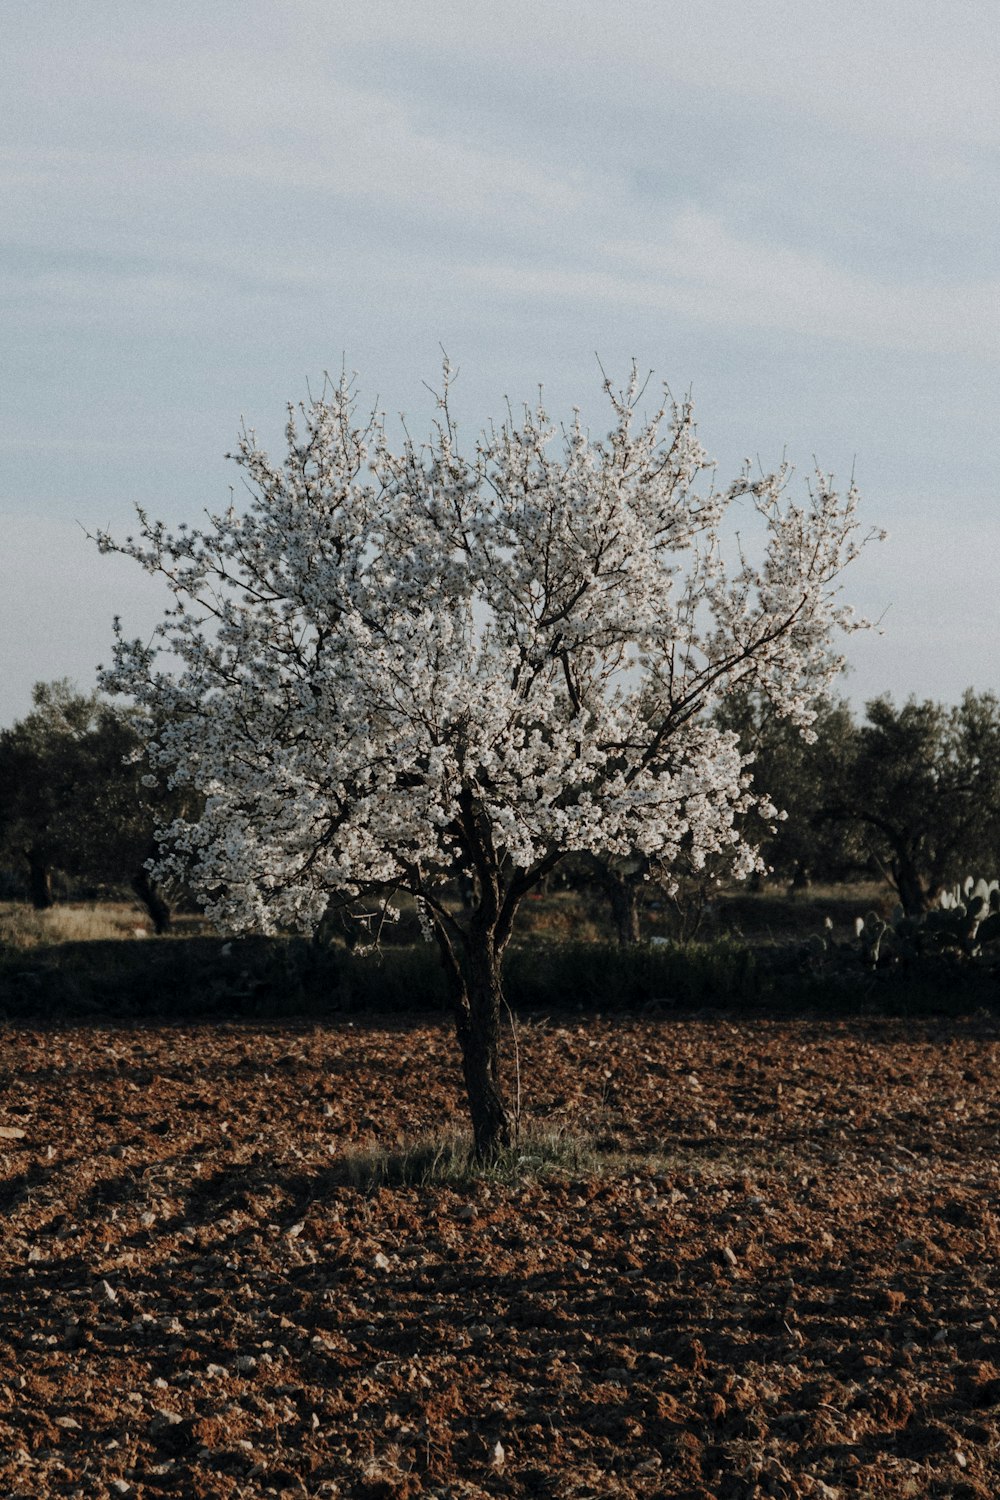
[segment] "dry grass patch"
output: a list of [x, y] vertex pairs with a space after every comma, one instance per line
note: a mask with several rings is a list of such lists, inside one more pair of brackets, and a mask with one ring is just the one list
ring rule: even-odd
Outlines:
[[630, 1146], [621, 1136], [598, 1129], [587, 1131], [534, 1120], [522, 1123], [516, 1142], [488, 1166], [475, 1161], [471, 1133], [456, 1126], [424, 1134], [393, 1146], [380, 1144], [350, 1149], [338, 1157], [334, 1172], [345, 1184], [367, 1193], [384, 1187], [429, 1186], [468, 1187], [478, 1182], [515, 1183], [563, 1178], [616, 1180], [634, 1173], [647, 1178], [677, 1172], [712, 1183], [749, 1171], [757, 1179], [785, 1177], [802, 1168], [799, 1161], [760, 1154], [750, 1163], [747, 1154], [696, 1146], [651, 1149], [647, 1143]]
[[479, 1181], [514, 1182], [549, 1178], [599, 1175], [632, 1163], [632, 1158], [604, 1147], [599, 1136], [533, 1121], [522, 1124], [516, 1143], [487, 1166], [475, 1161], [471, 1134], [456, 1127], [422, 1135], [395, 1147], [375, 1146], [350, 1150], [338, 1159], [338, 1168], [348, 1184], [365, 1192], [385, 1187], [441, 1185], [460, 1187]]
[[148, 918], [138, 906], [127, 903], [92, 902], [59, 904], [45, 910], [37, 910], [25, 903], [0, 902], [0, 944], [22, 950], [86, 941], [130, 940], [147, 937], [153, 932]]

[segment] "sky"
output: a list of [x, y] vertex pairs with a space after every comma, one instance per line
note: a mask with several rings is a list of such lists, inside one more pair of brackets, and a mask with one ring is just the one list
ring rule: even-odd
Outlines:
[[0, 53], [0, 612], [0, 726], [27, 712], [33, 682], [68, 676], [89, 691], [120, 614], [128, 636], [149, 634], [167, 600], [131, 559], [100, 556], [87, 532], [131, 532], [135, 503], [173, 525], [224, 508], [239, 477], [227, 458], [243, 418], [278, 452], [286, 407], [347, 365], [365, 398], [427, 430], [443, 348], [459, 371], [453, 403], [466, 437], [542, 388], [553, 417], [579, 406], [596, 432], [608, 426], [599, 366], [624, 379], [632, 360], [695, 401], [701, 439], [727, 482], [748, 454], [770, 469], [787, 454], [803, 487], [814, 463], [861, 488], [864, 521], [890, 533], [844, 576], [844, 595], [881, 628], [849, 640], [844, 693], [857, 704], [884, 692], [953, 701], [967, 688], [1000, 691], [1000, 511], [997, 408], [1000, 343], [1000, 27], [994, 2], [810, 0], [490, 0], [365, 0], [197, 0], [157, 6], [132, 0], [7, 0]]

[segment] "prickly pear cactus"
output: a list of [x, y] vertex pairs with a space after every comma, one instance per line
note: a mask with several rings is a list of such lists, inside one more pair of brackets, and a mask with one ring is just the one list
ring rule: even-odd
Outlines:
[[932, 956], [946, 956], [952, 959], [980, 959], [988, 945], [1000, 942], [1000, 881], [970, 878], [941, 894], [938, 907], [916, 916], [907, 916], [898, 907], [889, 926], [872, 911], [864, 918], [857, 918], [855, 925], [862, 961], [872, 967], [887, 958], [909, 962]]
[[881, 943], [888, 929], [886, 922], [875, 911], [870, 911], [865, 917], [856, 919], [855, 929], [860, 945], [863, 963], [874, 968], [879, 962]]

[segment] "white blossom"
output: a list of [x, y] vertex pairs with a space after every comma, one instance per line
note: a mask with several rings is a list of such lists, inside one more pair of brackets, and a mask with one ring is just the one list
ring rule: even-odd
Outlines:
[[[863, 546], [854, 487], [842, 494], [820, 473], [801, 502], [788, 501], [789, 470], [752, 479], [748, 466], [726, 490], [717, 489], [688, 405], [669, 402], [643, 419], [635, 373], [622, 394], [605, 384], [614, 422], [608, 437], [594, 441], [575, 416], [564, 433], [538, 407], [488, 433], [463, 457], [450, 412], [447, 366], [437, 425], [428, 443], [392, 446], [379, 413], [361, 421], [348, 379], [288, 415], [286, 458], [275, 464], [246, 430], [234, 455], [252, 493], [248, 504], [172, 532], [140, 510], [137, 539], [97, 538], [102, 550], [124, 552], [166, 579], [175, 597], [151, 644], [118, 636], [114, 662], [101, 684], [154, 710], [161, 729], [151, 753], [172, 784], [195, 787], [205, 799], [198, 822], [177, 821], [167, 830], [157, 875], [183, 868], [220, 928], [314, 928], [330, 900], [377, 887], [407, 888], [419, 896], [425, 926], [441, 879], [488, 856], [503, 882], [534, 877], [562, 852], [641, 853], [669, 868], [683, 848], [696, 865], [723, 851], [738, 875], [750, 872], [757, 857], [737, 839], [734, 819], [756, 801], [735, 738], [707, 721], [719, 697], [751, 682], [808, 731], [811, 701], [840, 670], [831, 636], [862, 626], [840, 599], [839, 576]], [[738, 502], [757, 519], [760, 561], [726, 564], [727, 513]], [[164, 649], [178, 665], [160, 667]]]

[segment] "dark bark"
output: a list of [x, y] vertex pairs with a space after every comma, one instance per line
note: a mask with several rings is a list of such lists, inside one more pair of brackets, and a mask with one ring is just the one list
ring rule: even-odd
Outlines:
[[491, 826], [475, 790], [466, 786], [459, 796], [459, 813], [452, 830], [466, 857], [460, 863], [473, 874], [473, 908], [459, 916], [418, 887], [416, 893], [427, 901], [449, 982], [473, 1132], [475, 1157], [480, 1164], [493, 1163], [512, 1142], [511, 1119], [504, 1096], [501, 1074], [502, 1011], [505, 1005], [502, 980], [502, 959], [522, 899], [559, 863], [560, 854], [553, 851], [529, 868], [514, 872], [502, 868], [504, 862], [494, 848]]
[[892, 852], [888, 872], [879, 862], [883, 872], [895, 887], [905, 913], [909, 916], [919, 916], [930, 908], [935, 892], [940, 889], [941, 881], [935, 877], [925, 878], [920, 872], [916, 853], [905, 831], [881, 816], [865, 812], [856, 812], [841, 806], [832, 806], [820, 810], [818, 816], [843, 821], [859, 821], [877, 829], [883, 836]]
[[511, 1123], [503, 1092], [500, 1064], [503, 998], [502, 977], [502, 943], [498, 942], [496, 931], [476, 919], [464, 930], [440, 908], [434, 913], [434, 926], [449, 984], [473, 1134], [475, 1159], [484, 1165], [495, 1161], [512, 1142]]
[[641, 942], [640, 909], [640, 897], [643, 869], [641, 862], [633, 861], [630, 868], [622, 868], [605, 858], [591, 856], [590, 866], [597, 881], [608, 900], [617, 941], [620, 946], [630, 946]]
[[168, 930], [171, 918], [171, 909], [155, 885], [150, 879], [146, 868], [140, 867], [133, 876], [131, 881], [132, 887], [139, 899], [145, 907], [153, 923], [156, 934], [161, 935]]
[[905, 913], [909, 916], [918, 916], [929, 909], [932, 903], [930, 887], [922, 878], [916, 866], [915, 862], [905, 849], [897, 848], [890, 866], [892, 878]]
[[51, 868], [47, 857], [40, 851], [34, 848], [25, 849], [29, 872], [29, 895], [34, 909], [42, 910], [50, 908], [53, 904], [51, 881]]
[[495, 1160], [511, 1143], [511, 1124], [503, 1093], [500, 1070], [503, 993], [502, 988], [501, 957], [488, 933], [482, 942], [468, 953], [466, 989], [466, 1004], [459, 1012], [457, 1026], [477, 1160], [487, 1164]]
[[627, 875], [621, 875], [613, 871], [607, 871], [604, 883], [609, 900], [617, 941], [620, 946], [631, 946], [641, 941], [639, 888]]

